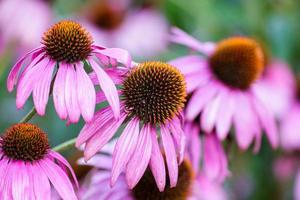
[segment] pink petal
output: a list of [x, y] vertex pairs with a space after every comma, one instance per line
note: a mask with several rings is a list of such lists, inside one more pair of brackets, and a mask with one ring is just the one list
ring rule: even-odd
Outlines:
[[169, 174], [170, 182], [170, 186], [171, 188], [176, 186], [178, 178], [178, 165], [175, 148], [172, 138], [169, 131], [166, 127], [162, 126], [161, 129], [161, 134], [163, 146], [166, 156], [167, 166]]
[[201, 158], [201, 146], [200, 135], [200, 131], [198, 127], [192, 123], [186, 123], [185, 127], [184, 131], [185, 130], [186, 137], [188, 138], [187, 147], [188, 150], [186, 152], [188, 153], [189, 159], [191, 162], [193, 166], [193, 168], [196, 172], [196, 173], [198, 172], [200, 167], [199, 166]]
[[53, 87], [53, 99], [55, 108], [60, 118], [64, 120], [67, 119], [68, 114], [65, 101], [65, 85], [67, 69], [67, 65], [66, 67], [63, 63], [61, 63], [56, 74], [56, 75]]
[[209, 101], [214, 98], [218, 90], [217, 85], [212, 82], [207, 85], [197, 89], [193, 95], [192, 96], [186, 108], [186, 119], [191, 121], [198, 115], [199, 115], [202, 110]]
[[158, 142], [157, 136], [156, 134], [156, 130], [152, 129], [151, 128], [151, 133], [152, 147], [152, 151], [150, 161], [150, 168], [155, 179], [156, 183], [158, 187], [161, 192], [165, 190], [164, 189], [166, 184], [166, 173], [164, 159], [161, 152]]
[[50, 86], [51, 84], [53, 71], [56, 63], [52, 61], [49, 60], [49, 62], [39, 73], [44, 75], [39, 77], [39, 78], [33, 89], [33, 99], [36, 110], [39, 115], [44, 115], [46, 107], [50, 93]]
[[80, 110], [77, 99], [77, 82], [76, 73], [73, 65], [65, 64], [65, 65], [67, 69], [66, 73], [65, 88], [65, 102], [68, 113], [69, 118], [71, 123], [76, 123], [79, 121], [80, 117]]
[[22, 162], [17, 161], [17, 162], [12, 165], [13, 169], [14, 168], [13, 172], [14, 171], [12, 178], [12, 191], [13, 199], [16, 200], [29, 200], [29, 196], [30, 188], [29, 179], [27, 169], [24, 163]]
[[39, 166], [40, 165], [31, 165], [31, 167], [30, 168], [33, 180], [33, 188], [35, 196], [35, 199], [51, 200], [51, 188], [50, 183], [47, 176]]
[[83, 63], [79, 62], [81, 63], [76, 65], [77, 81], [77, 88], [78, 104], [81, 111], [81, 113], [85, 121], [88, 122], [92, 120], [94, 113], [96, 101], [96, 94], [95, 89], [92, 82], [89, 77], [85, 71], [83, 67]]
[[[180, 165], [183, 161], [185, 152], [186, 140], [186, 138], [183, 130], [179, 119], [175, 120], [173, 120], [168, 124], [169, 130], [170, 130], [175, 141], [176, 147], [177, 151], [178, 149], [179, 159], [179, 163]], [[176, 116], [175, 119], [177, 118]]]
[[207, 42], [203, 43], [194, 38], [178, 28], [174, 27], [171, 30], [171, 34], [170, 39], [172, 42], [184, 45], [189, 47], [195, 50], [197, 50], [204, 54], [209, 55], [215, 50], [215, 44], [211, 42]]
[[300, 170], [298, 170], [295, 181], [294, 186], [294, 196], [295, 200], [299, 200], [300, 198]]
[[106, 48], [101, 50], [95, 49], [94, 52], [97, 53], [107, 56], [110, 58], [116, 59], [119, 62], [123, 64], [127, 67], [129, 68], [131, 65], [131, 57], [128, 51], [124, 50], [125, 49], [115, 48]]
[[192, 74], [199, 74], [203, 68], [207, 68], [207, 60], [204, 58], [199, 57], [201, 56], [191, 55], [187, 55], [189, 56], [180, 57], [170, 61], [168, 63], [180, 70], [185, 76]]
[[189, 93], [193, 92], [195, 89], [203, 87], [211, 80], [212, 76], [207, 70], [202, 70], [198, 73], [190, 74], [185, 76], [187, 91]]
[[86, 162], [85, 162], [83, 158], [81, 158], [76, 162], [81, 165], [85, 165], [94, 167], [106, 170], [111, 170], [112, 168], [112, 157], [105, 154], [95, 154], [91, 159]]
[[66, 200], [77, 200], [77, 198], [75, 192], [69, 179], [66, 173], [60, 168], [51, 160], [47, 158], [44, 159], [39, 161], [39, 165], [41, 169], [42, 169], [49, 179], [53, 186], [62, 198]]
[[232, 118], [235, 106], [234, 96], [232, 96], [233, 94], [229, 91], [223, 91], [223, 95], [221, 97], [221, 103], [219, 111], [216, 122], [216, 129], [217, 135], [219, 139], [224, 140], [229, 132], [231, 126]]
[[[41, 47], [39, 47], [31, 51], [24, 56], [19, 60], [17, 62], [12, 68], [8, 76], [7, 81], [7, 88], [10, 93], [14, 88], [15, 83], [16, 85], [18, 75], [20, 70], [21, 70], [22, 65], [25, 60], [26, 59], [33, 54], [36, 53], [41, 53]], [[30, 61], [31, 63], [36, 58], [34, 57], [32, 57]], [[36, 54], [37, 57], [38, 54]]]
[[91, 65], [91, 66], [97, 75], [98, 80], [101, 88], [106, 97], [108, 102], [112, 108], [113, 111], [116, 119], [117, 118], [120, 116], [120, 105], [119, 98], [116, 86], [115, 85], [111, 79], [105, 72], [94, 60], [90, 59], [89, 61]]
[[135, 150], [128, 163], [126, 169], [126, 178], [128, 185], [130, 189], [133, 189], [142, 177], [145, 171], [146, 170], [150, 160], [152, 148], [151, 138], [151, 134], [150, 125], [145, 125], [141, 130], [139, 136], [136, 146]]
[[117, 180], [120, 174], [125, 168], [132, 155], [134, 154], [138, 141], [139, 133], [139, 120], [134, 118], [129, 122], [119, 138], [116, 144], [113, 154], [113, 162], [112, 160], [113, 165], [112, 170], [111, 185], [113, 186]]
[[92, 137], [87, 141], [85, 150], [84, 152], [84, 156], [85, 160], [88, 160], [107, 143], [114, 135], [119, 128], [121, 124], [122, 124], [126, 117], [125, 115], [121, 115], [120, 119], [116, 120], [115, 119], [110, 121], [102, 127], [104, 128], [99, 130], [98, 131], [98, 132]]

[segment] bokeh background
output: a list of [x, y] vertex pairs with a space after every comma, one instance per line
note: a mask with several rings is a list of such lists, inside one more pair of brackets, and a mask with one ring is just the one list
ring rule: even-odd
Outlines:
[[[217, 41], [233, 35], [245, 35], [255, 38], [262, 43], [268, 56], [279, 58], [288, 63], [296, 74], [300, 68], [300, 1], [294, 0], [178, 0], [136, 0], [129, 3], [123, 11], [125, 12], [152, 9], [161, 14], [167, 23], [167, 27], [177, 26], [199, 39], [205, 41]], [[225, 187], [231, 199], [292, 199], [293, 181], [293, 176], [283, 180], [276, 175], [281, 169], [274, 170], [274, 162], [282, 162], [277, 158], [286, 155], [280, 150], [273, 151], [265, 141], [259, 153], [254, 155], [252, 151], [242, 152], [233, 144], [226, 144], [226, 148], [230, 162], [231, 177], [226, 182]], [[32, 102], [27, 102], [25, 107], [21, 110], [17, 110], [15, 106], [15, 93], [8, 93], [6, 87], [6, 77], [13, 64], [24, 52], [17, 36], [9, 40], [0, 51], [0, 133], [12, 124], [16, 123], [32, 108]], [[55, 113], [51, 97], [45, 117], [35, 116], [32, 122], [38, 124], [48, 133], [50, 141], [53, 146], [65, 141], [77, 135], [83, 125], [82, 121], [78, 124], [66, 126], [66, 122], [59, 120]], [[35, 0], [43, 3], [50, 11], [49, 25], [63, 19], [75, 19], [80, 21], [86, 17], [87, 8], [92, 2], [85, 0]], [[146, 56], [140, 55], [135, 55], [134, 60], [167, 60], [188, 52], [183, 48], [175, 45], [168, 45], [168, 47]], [[33, 10], [26, 10], [26, 5], [30, 0], [23, 0], [14, 6], [15, 12], [27, 13], [27, 18], [32, 19], [21, 23], [25, 35], [37, 18]], [[23, 18], [19, 16], [20, 19], [5, 18], [7, 23], [0, 23], [0, 36], [14, 23]], [[149, 25], [149, 31], [160, 33], [164, 28], [158, 22], [157, 26]], [[145, 33], [141, 39], [149, 43], [155, 42], [147, 33], [148, 29], [144, 29]], [[129, 42], [134, 42], [134, 34], [127, 37]], [[149, 21], [145, 17], [142, 21], [146, 26]], [[121, 22], [113, 20], [114, 26]], [[0, 0], [0, 11], [4, 1]], [[36, 41], [40, 41], [41, 34]], [[143, 51], [142, 44], [139, 50]], [[0, 12], [1, 19], [4, 14]], [[111, 29], [116, 27], [108, 27]]]

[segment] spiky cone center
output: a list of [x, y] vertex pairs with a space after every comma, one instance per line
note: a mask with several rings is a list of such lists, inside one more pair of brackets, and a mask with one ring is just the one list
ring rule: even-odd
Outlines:
[[192, 183], [194, 179], [194, 174], [190, 164], [188, 161], [184, 161], [179, 167], [178, 181], [176, 187], [170, 188], [169, 181], [169, 177], [167, 177], [167, 184], [165, 190], [162, 192], [160, 192], [157, 186], [154, 178], [150, 170], [151, 169], [147, 169], [145, 173], [137, 185], [133, 188], [132, 193], [135, 199], [138, 200], [146, 200], [144, 199], [151, 200], [186, 200], [189, 195], [190, 195]]
[[214, 53], [210, 56], [209, 60], [209, 64], [213, 73], [220, 81], [229, 86], [235, 88], [243, 90], [247, 89], [251, 86], [253, 82], [259, 78], [263, 71], [264, 67], [264, 56], [263, 51], [259, 44], [254, 40], [249, 38], [243, 37], [233, 37], [222, 41], [218, 44], [216, 49]]
[[89, 19], [91, 21], [100, 28], [108, 30], [112, 30], [115, 29], [121, 25], [125, 16], [125, 11], [116, 8], [109, 4], [112, 4], [108, 1], [110, 0], [104, 0], [100, 1], [96, 0], [91, 3], [87, 10], [87, 16]]
[[151, 62], [145, 62], [140, 64], [130, 72], [124, 81], [123, 86], [123, 92], [126, 110], [129, 112], [129, 115], [137, 117], [145, 123], [158, 124], [163, 124], [168, 120], [172, 119], [176, 115], [183, 109], [186, 98], [186, 84], [183, 75], [174, 67], [166, 63], [153, 61]]
[[54, 25], [45, 32], [42, 39], [42, 43], [47, 54], [54, 60], [58, 62], [63, 61], [67, 63], [72, 63], [84, 60], [89, 56], [92, 50], [92, 46], [93, 40], [90, 34], [79, 24], [75, 22], [67, 20], [63, 20]]
[[14, 125], [7, 129], [2, 137], [1, 146], [4, 155], [13, 160], [30, 161], [34, 161], [39, 160], [44, 158], [48, 151], [50, 147], [49, 146], [47, 135], [38, 127], [32, 124], [28, 124], [22, 123], [24, 124], [18, 124]]

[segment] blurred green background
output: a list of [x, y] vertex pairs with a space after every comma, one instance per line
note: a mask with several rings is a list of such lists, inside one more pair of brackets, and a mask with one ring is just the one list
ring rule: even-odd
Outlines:
[[[247, 35], [255, 38], [262, 42], [271, 56], [280, 58], [289, 63], [295, 72], [300, 68], [300, 1], [296, 0], [188, 0], [158, 0], [154, 1], [146, 0], [135, 0], [133, 6], [152, 6], [161, 11], [167, 18], [171, 25], [177, 26], [203, 41], [209, 40], [216, 41], [234, 35]], [[274, 157], [281, 152], [271, 150], [266, 141], [257, 155], [253, 155], [251, 151], [247, 152], [241, 152], [234, 146], [229, 150], [230, 164], [232, 175], [225, 185], [231, 199], [292, 199], [292, 182], [283, 184], [276, 181], [272, 172], [272, 164]], [[27, 102], [23, 110], [17, 110], [15, 106], [15, 93], [8, 93], [6, 89], [6, 79], [8, 72], [14, 61], [12, 54], [13, 49], [7, 49], [4, 54], [0, 56], [0, 129], [1, 133], [12, 124], [16, 123], [32, 108], [32, 102]], [[38, 124], [49, 134], [49, 138], [52, 145], [56, 145], [77, 135], [83, 125], [82, 120], [79, 124], [67, 126], [56, 116], [51, 97], [50, 102], [47, 107], [46, 117], [35, 116], [32, 122]], [[58, 19], [66, 18], [76, 15], [87, 2], [83, 0], [52, 0], [50, 3]], [[158, 56], [154, 59], [168, 60], [167, 59], [173, 58], [177, 55], [181, 55], [185, 52], [179, 46], [170, 46], [169, 50]]]

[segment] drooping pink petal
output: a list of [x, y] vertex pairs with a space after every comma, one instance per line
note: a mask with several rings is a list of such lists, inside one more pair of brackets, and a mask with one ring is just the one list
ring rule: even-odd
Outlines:
[[4, 158], [4, 161], [5, 159], [7, 164], [6, 167], [6, 171], [3, 171], [4, 177], [2, 177], [1, 182], [1, 188], [3, 188], [2, 193], [0, 193], [0, 194], [3, 199], [4, 200], [9, 200], [13, 199], [12, 194], [12, 178], [14, 173], [16, 172], [14, 167], [12, 163], [7, 163], [9, 161]]
[[218, 91], [218, 89], [217, 85], [212, 82], [207, 85], [197, 89], [193, 95], [192, 96], [186, 108], [186, 119], [188, 120], [192, 120], [198, 115], [199, 115], [202, 110], [207, 103], [215, 96]]
[[79, 187], [79, 185], [75, 174], [71, 166], [65, 158], [58, 153], [54, 151], [52, 151], [48, 154], [52, 157], [55, 158], [57, 162], [62, 163], [64, 167], [68, 169], [68, 170], [71, 174], [73, 179], [73, 181], [78, 189]]
[[[31, 51], [24, 56], [19, 60], [17, 62], [12, 68], [8, 76], [7, 81], [7, 88], [10, 93], [14, 88], [15, 83], [16, 85], [18, 75], [20, 70], [21, 70], [22, 65], [25, 60], [26, 59], [32, 55], [32, 54], [40, 52], [41, 54], [41, 47], [39, 47]], [[36, 58], [34, 57], [32, 57], [30, 62], [34, 62], [32, 61]], [[37, 54], [36, 55], [37, 57]]]
[[65, 88], [65, 102], [68, 113], [68, 116], [71, 123], [76, 123], [79, 121], [80, 117], [80, 109], [78, 104], [77, 93], [77, 82], [76, 73], [73, 65], [65, 64], [65, 65], [67, 69], [66, 73]]
[[176, 153], [175, 148], [171, 135], [169, 131], [166, 127], [162, 126], [161, 127], [161, 135], [163, 146], [165, 152], [167, 165], [170, 181], [170, 186], [171, 188], [176, 186], [178, 178], [178, 165]]
[[158, 140], [156, 132], [157, 131], [152, 128], [151, 127], [150, 133], [152, 142], [152, 151], [150, 161], [150, 168], [155, 179], [156, 183], [158, 187], [160, 192], [164, 191], [164, 190], [166, 183], [166, 173], [164, 159], [161, 152], [158, 142]]
[[179, 159], [179, 163], [180, 165], [183, 161], [185, 152], [186, 140], [186, 136], [184, 133], [183, 128], [182, 130], [182, 125], [178, 117], [174, 117], [174, 119], [170, 122], [169, 122], [168, 126], [171, 133], [173, 137], [175, 142], [176, 150], [178, 151]]
[[50, 60], [49, 59], [49, 63], [38, 73], [40, 74], [44, 74], [38, 78], [36, 83], [33, 89], [33, 99], [36, 110], [38, 114], [43, 116], [45, 113], [45, 111], [48, 100], [50, 93], [50, 86], [51, 84], [53, 71], [55, 66], [55, 62]]
[[86, 148], [85, 146], [84, 156], [85, 160], [88, 160], [89, 159], [107, 143], [114, 135], [119, 128], [121, 124], [122, 124], [126, 117], [125, 115], [121, 115], [121, 116], [118, 120], [114, 119], [111, 120], [103, 126], [103, 129], [98, 130], [97, 133], [86, 142]]
[[231, 126], [233, 113], [235, 109], [235, 99], [232, 93], [229, 90], [225, 91], [224, 89], [223, 94], [221, 97], [221, 103], [219, 111], [216, 122], [216, 132], [219, 139], [224, 140], [229, 132]]
[[65, 83], [66, 79], [67, 67], [65, 64], [61, 63], [56, 74], [56, 75], [53, 87], [53, 100], [56, 112], [57, 112], [60, 118], [64, 120], [67, 119], [68, 114], [65, 101]]
[[141, 130], [139, 136], [135, 150], [128, 163], [126, 169], [126, 177], [127, 183], [130, 189], [133, 189], [142, 177], [147, 168], [148, 165], [150, 160], [152, 148], [151, 138], [151, 134], [150, 125], [145, 125]]
[[106, 49], [98, 50], [100, 49], [95, 49], [94, 52], [100, 54], [107, 56], [110, 58], [116, 59], [119, 62], [123, 64], [127, 67], [129, 68], [131, 65], [131, 57], [128, 51], [124, 50], [125, 49], [115, 48], [104, 48]]
[[77, 200], [77, 198], [73, 187], [72, 186], [71, 182], [68, 177], [66, 173], [51, 160], [47, 158], [46, 158], [39, 161], [39, 165], [42, 170], [46, 174], [53, 186], [61, 197], [65, 200]]
[[132, 155], [134, 154], [136, 147], [138, 143], [139, 133], [139, 120], [135, 118], [129, 122], [119, 138], [117, 142], [113, 153], [112, 170], [111, 185], [113, 186], [117, 180], [117, 179], [121, 173], [125, 168]]
[[91, 65], [91, 66], [97, 75], [98, 80], [101, 88], [106, 97], [108, 102], [112, 108], [115, 118], [118, 118], [120, 115], [120, 105], [119, 98], [116, 86], [115, 85], [112, 80], [105, 72], [94, 60], [90, 59], [89, 61]]
[[12, 177], [12, 191], [13, 199], [16, 200], [29, 200], [29, 195], [30, 189], [29, 178], [26, 166], [25, 165], [22, 161], [17, 161], [11, 166], [14, 168], [14, 172]]
[[50, 200], [51, 198], [51, 188], [50, 183], [47, 176], [39, 166], [40, 165], [31, 165], [30, 168], [32, 176], [34, 194], [36, 200], [41, 199], [46, 200]]
[[197, 171], [198, 173], [200, 167], [201, 153], [202, 150], [201, 149], [200, 132], [199, 127], [192, 123], [186, 123], [185, 128], [184, 130], [188, 141], [187, 142], [187, 149], [188, 157], [192, 164], [193, 168], [197, 174]]
[[19, 80], [19, 83], [17, 88], [16, 99], [16, 104], [17, 108], [21, 109], [29, 97], [34, 87], [36, 83], [37, 85], [37, 78], [41, 76], [40, 71], [48, 64], [49, 60], [47, 59], [42, 59], [42, 58], [38, 56], [37, 58], [28, 65], [22, 74]]
[[88, 122], [92, 120], [94, 113], [96, 101], [96, 94], [95, 89], [92, 82], [89, 77], [85, 71], [83, 67], [83, 63], [80, 62], [79, 64], [76, 64], [77, 82], [77, 88], [78, 104], [82, 115], [85, 121]]
[[215, 49], [215, 44], [211, 42], [207, 42], [203, 43], [194, 38], [178, 28], [174, 27], [171, 30], [171, 34], [170, 39], [172, 42], [184, 45], [189, 47], [195, 50], [197, 50], [204, 54], [210, 55]]

